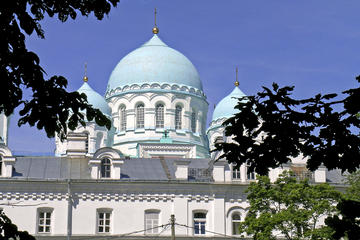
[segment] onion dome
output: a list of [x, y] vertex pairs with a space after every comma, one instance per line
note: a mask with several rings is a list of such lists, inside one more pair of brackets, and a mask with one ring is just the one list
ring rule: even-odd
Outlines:
[[169, 47], [159, 38], [155, 33], [151, 39], [139, 48], [131, 52], [120, 61], [112, 72], [108, 83], [106, 97], [110, 97], [115, 93], [129, 89], [136, 89], [136, 87], [142, 88], [142, 86], [147, 85], [153, 86], [157, 85], [164, 86], [164, 84], [170, 85], [171, 89], [179, 89], [185, 86], [193, 92], [202, 92], [203, 88], [198, 72], [190, 60], [181, 53]]
[[236, 106], [238, 102], [238, 98], [240, 98], [246, 96], [240, 89], [236, 86], [232, 92], [221, 100], [217, 105], [213, 112], [212, 121], [215, 121], [222, 118], [227, 118], [231, 117], [238, 112], [238, 109], [235, 109], [235, 105]]
[[[102, 113], [108, 116], [111, 116], [111, 110], [104, 98], [103, 96], [102, 96], [91, 88], [87, 82], [88, 79], [85, 75], [83, 84], [77, 91], [77, 92], [86, 94], [89, 105], [90, 104], [95, 108], [99, 109]], [[86, 81], [85, 79], [86, 77]]]

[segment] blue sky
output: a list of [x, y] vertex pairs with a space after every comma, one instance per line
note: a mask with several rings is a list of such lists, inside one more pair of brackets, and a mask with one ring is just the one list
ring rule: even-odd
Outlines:
[[[54, 18], [46, 18], [42, 23], [45, 34], [45, 41], [34, 36], [27, 39], [28, 47], [40, 56], [41, 64], [49, 75], [64, 75], [69, 81], [68, 91], [76, 91], [81, 85], [84, 72], [84, 62], [88, 63], [89, 84], [103, 96], [111, 72], [121, 58], [151, 38], [154, 19], [153, 13], [156, 6], [158, 14], [159, 37], [171, 47], [181, 52], [191, 60], [199, 72], [209, 104], [208, 123], [211, 119], [214, 104], [232, 91], [235, 78], [235, 67], [239, 66], [239, 77], [240, 87], [245, 94], [251, 95], [261, 90], [261, 86], [270, 86], [273, 81], [283, 85], [295, 85], [295, 97], [309, 97], [318, 93], [339, 92], [346, 89], [356, 87], [355, 76], [360, 75], [360, 13], [360, 0], [304, 0], [300, 1], [282, 0], [195, 0], [122, 0], [118, 7], [113, 9], [110, 14], [101, 21], [97, 21], [93, 16], [83, 17], [63, 23]], [[17, 127], [18, 115], [12, 116], [9, 132], [9, 146], [14, 152], [33, 153], [45, 152], [50, 153], [54, 151], [54, 139], [48, 139], [43, 131], [25, 126]]]

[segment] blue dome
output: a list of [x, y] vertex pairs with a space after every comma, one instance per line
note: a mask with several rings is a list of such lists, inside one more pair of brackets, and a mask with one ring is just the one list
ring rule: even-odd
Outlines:
[[238, 101], [237, 97], [238, 98], [246, 96], [238, 87], [235, 87], [233, 91], [227, 96], [220, 101], [215, 108], [213, 113], [212, 120], [213, 121], [217, 120], [221, 118], [227, 118], [231, 117], [238, 112], [238, 109], [233, 108], [237, 105]]
[[202, 91], [202, 84], [198, 73], [196, 69], [189, 59], [179, 52], [169, 47], [155, 34], [151, 39], [139, 48], [131, 52], [120, 61], [112, 72], [107, 87], [107, 92], [127, 86], [147, 84], [157, 83], [162, 84], [166, 83], [172, 86], [172, 85], [176, 84], [180, 86], [186, 86], [195, 88]]
[[89, 105], [90, 104], [95, 108], [99, 109], [102, 113], [106, 115], [111, 116], [111, 110], [104, 98], [105, 97], [103, 97], [91, 88], [87, 82], [84, 82], [82, 86], [77, 90], [77, 92], [86, 94]]

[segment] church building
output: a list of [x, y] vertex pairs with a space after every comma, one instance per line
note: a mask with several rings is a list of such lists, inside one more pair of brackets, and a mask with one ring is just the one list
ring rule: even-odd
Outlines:
[[[238, 111], [234, 108], [238, 98], [246, 95], [240, 90], [237, 77], [234, 89], [217, 104], [212, 116], [210, 126], [207, 126], [208, 103], [198, 71], [188, 58], [162, 41], [159, 36], [159, 29], [154, 25], [152, 38], [122, 58], [111, 73], [104, 96], [96, 92], [91, 86], [91, 80], [85, 75], [83, 84], [77, 91], [87, 95], [88, 102], [112, 120], [112, 129], [108, 130], [91, 121], [69, 133], [63, 142], [56, 138], [56, 149], [53, 156], [14, 156], [7, 144], [8, 118], [0, 115], [0, 207], [17, 226], [40, 239], [168, 239], [171, 235], [170, 218], [174, 216], [176, 239], [218, 239], [239, 238], [238, 224], [244, 220], [248, 207], [245, 191], [251, 181], [256, 181], [256, 174], [247, 171], [246, 165], [236, 169], [224, 159], [216, 160], [220, 153], [210, 152], [215, 142], [232, 140], [225, 136], [222, 123]], [[301, 178], [309, 177], [312, 182], [340, 182], [338, 175], [321, 168], [314, 172], [307, 171], [304, 160], [298, 158], [288, 165], [270, 171], [269, 176], [273, 182], [284, 170], [292, 169]]]

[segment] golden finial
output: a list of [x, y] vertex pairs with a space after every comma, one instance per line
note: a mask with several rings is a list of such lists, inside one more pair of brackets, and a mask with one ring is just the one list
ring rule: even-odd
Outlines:
[[85, 73], [83, 79], [84, 82], [87, 82], [88, 81], [87, 72], [87, 64], [85, 61]]
[[152, 30], [152, 31], [154, 34], [158, 34], [159, 30], [156, 23], [156, 18], [157, 12], [155, 7], [154, 15], [155, 25]]
[[238, 67], [236, 67], [236, 77], [235, 86], [238, 87], [239, 86], [238, 77]]

